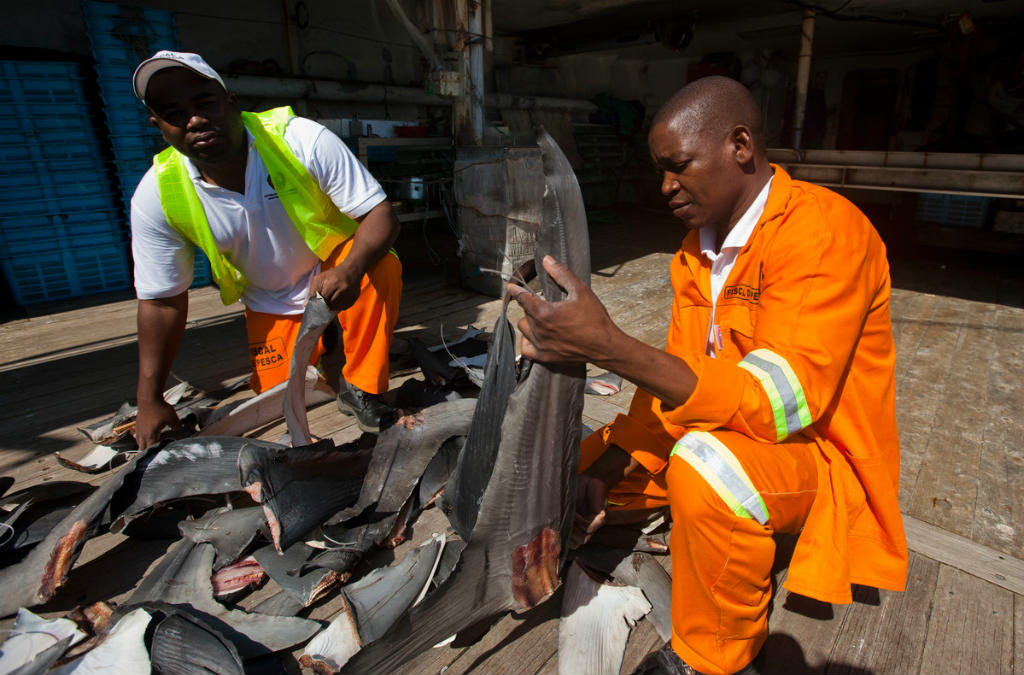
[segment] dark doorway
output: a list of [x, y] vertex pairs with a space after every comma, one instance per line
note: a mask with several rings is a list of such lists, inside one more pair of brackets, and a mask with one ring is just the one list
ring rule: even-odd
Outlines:
[[900, 83], [900, 72], [895, 69], [855, 70], [847, 74], [844, 81], [837, 137], [838, 149], [861, 150], [887, 150], [892, 132], [893, 119]]

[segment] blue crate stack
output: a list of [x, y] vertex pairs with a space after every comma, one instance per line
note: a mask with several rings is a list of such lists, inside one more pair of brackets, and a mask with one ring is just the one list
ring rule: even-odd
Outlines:
[[992, 199], [987, 197], [926, 193], [920, 193], [918, 197], [916, 217], [919, 221], [943, 225], [960, 227], [981, 228], [985, 225]]
[[[84, 0], [81, 4], [88, 33], [113, 154], [121, 198], [126, 216], [129, 215], [131, 197], [137, 185], [151, 164], [153, 155], [167, 147], [159, 134], [149, 123], [146, 108], [133, 94], [132, 75], [140, 62], [162, 49], [178, 50], [177, 32], [174, 12], [127, 6], [115, 3]], [[210, 265], [204, 254], [196, 247], [193, 286], [209, 284], [211, 280]]]
[[126, 247], [127, 232], [119, 207], [119, 201], [111, 186], [100, 140], [83, 89], [84, 68], [77, 62], [0, 61], [0, 264], [16, 302], [25, 305], [127, 288], [131, 279]]

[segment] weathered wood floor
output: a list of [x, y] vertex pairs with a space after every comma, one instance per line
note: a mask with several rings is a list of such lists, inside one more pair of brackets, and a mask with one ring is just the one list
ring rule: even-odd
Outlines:
[[[902, 594], [858, 588], [852, 605], [830, 606], [778, 591], [771, 620], [771, 634], [760, 664], [764, 672], [993, 673], [1024, 672], [1024, 424], [1024, 283], [985, 271], [923, 260], [894, 263], [893, 324], [898, 353], [897, 402], [903, 455], [900, 498], [912, 553], [907, 591]], [[0, 475], [14, 476], [17, 488], [45, 480], [87, 480], [86, 476], [62, 469], [53, 458], [55, 450], [77, 458], [92, 448], [74, 428], [110, 415], [124, 399], [133, 397], [136, 362], [133, 300], [118, 300], [95, 306], [54, 308], [0, 325]], [[615, 320], [649, 344], [663, 346], [670, 303], [667, 268], [680, 234], [661, 217], [641, 212], [626, 221], [592, 225], [594, 286]], [[447, 647], [433, 649], [406, 665], [408, 672], [557, 673], [557, 597], [529, 614], [501, 619], [474, 643], [464, 636]], [[214, 289], [204, 288], [192, 292], [190, 325], [174, 372], [203, 389], [212, 389], [246, 372], [245, 335], [240, 310], [221, 306]], [[88, 543], [66, 585], [42, 613], [59, 616], [78, 604], [103, 598], [122, 599], [171, 542], [135, 540], [106, 534]], [[500, 303], [434, 280], [407, 284], [398, 332], [451, 337], [470, 323], [490, 330]], [[329, 403], [310, 411], [312, 433], [344, 442], [358, 433]], [[586, 396], [585, 421], [594, 428], [628, 407], [632, 386], [609, 398]], [[659, 639], [645, 620], [634, 629], [622, 670], [628, 673]], [[416, 528], [416, 539], [443, 525], [434, 510]], [[330, 618], [338, 606], [328, 598], [312, 610], [313, 618]], [[283, 432], [283, 424], [261, 431], [261, 437], [275, 439]]]

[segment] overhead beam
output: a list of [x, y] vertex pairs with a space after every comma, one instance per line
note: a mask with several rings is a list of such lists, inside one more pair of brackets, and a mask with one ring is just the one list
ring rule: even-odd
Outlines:
[[626, 12], [620, 7], [613, 7], [605, 11], [591, 14], [571, 23], [517, 32], [515, 36], [525, 49], [528, 60], [540, 60], [574, 54], [623, 48], [629, 46], [660, 43], [673, 50], [683, 50], [692, 39], [696, 17], [695, 11], [678, 7], [675, 3], [663, 3], [656, 4], [644, 3], [630, 6]]
[[781, 165], [795, 178], [826, 186], [888, 191], [922, 192], [1024, 199], [1024, 155], [992, 155], [986, 154], [819, 150], [777, 149], [768, 149], [768, 159]]
[[[400, 103], [431, 106], [447, 107], [452, 105], [452, 99], [429, 93], [420, 88], [361, 83], [346, 83], [332, 80], [242, 75], [223, 75], [228, 90], [238, 95], [265, 98], [302, 99], [365, 103]], [[495, 93], [485, 94], [484, 101], [487, 107], [510, 109], [554, 109], [585, 113], [594, 112], [597, 108], [591, 101], [538, 96], [525, 96]]]

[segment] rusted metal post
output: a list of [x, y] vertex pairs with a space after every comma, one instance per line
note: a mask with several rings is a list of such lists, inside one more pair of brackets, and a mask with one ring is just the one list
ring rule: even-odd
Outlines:
[[484, 23], [485, 48], [488, 53], [493, 52], [493, 0], [482, 0], [483, 5]]
[[[289, 59], [289, 67], [291, 75], [298, 77], [303, 75], [300, 57], [299, 37], [296, 22], [296, 18], [291, 0], [281, 0], [285, 23], [285, 36]], [[297, 99], [293, 104], [295, 111], [300, 115], [307, 115], [309, 108], [306, 98]]]
[[482, 144], [484, 125], [484, 98], [485, 92], [484, 59], [485, 41], [484, 28], [483, 9], [480, 2], [471, 0], [469, 4], [469, 83], [468, 92], [472, 133], [471, 144], [478, 145]]
[[473, 146], [481, 144], [483, 133], [483, 97], [484, 93], [483, 74], [483, 40], [481, 39], [483, 24], [480, 4], [475, 0], [454, 0], [456, 23], [456, 50], [458, 58], [461, 87], [460, 95], [453, 102], [453, 116], [454, 136], [458, 145]]
[[798, 64], [793, 132], [793, 147], [799, 150], [802, 146], [802, 137], [810, 75], [815, 18], [816, 12], [812, 9], [805, 9], [803, 18], [801, 34], [801, 46]]
[[299, 54], [298, 35], [296, 27], [295, 16], [289, 0], [282, 0], [282, 6], [285, 22], [285, 33], [286, 45], [288, 50], [290, 71], [293, 76], [302, 76]]
[[444, 66], [431, 44], [427, 40], [422, 31], [409, 19], [398, 0], [386, 0], [389, 7], [424, 56], [430, 64], [433, 70], [443, 70]]

